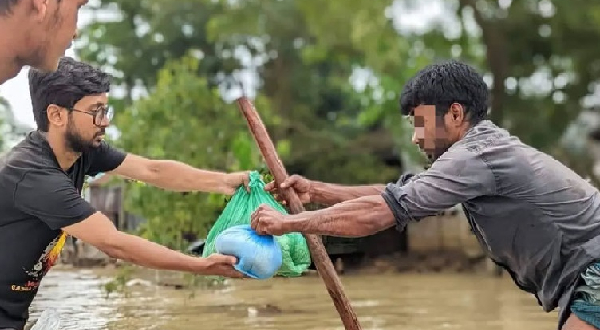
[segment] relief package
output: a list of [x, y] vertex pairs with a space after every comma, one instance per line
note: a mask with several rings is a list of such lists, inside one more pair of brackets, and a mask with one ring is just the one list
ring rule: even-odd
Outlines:
[[[242, 225], [249, 225], [251, 214], [262, 204], [267, 204], [283, 214], [288, 214], [283, 206], [279, 204], [271, 194], [263, 189], [265, 185], [258, 172], [254, 171], [250, 173], [249, 192], [242, 186], [238, 188], [209, 232], [205, 244], [202, 256], [206, 257], [211, 254], [216, 252], [215, 245], [218, 236], [226, 230], [230, 228]], [[280, 247], [282, 255], [282, 261], [280, 266], [275, 275], [286, 277], [294, 277], [301, 276], [303, 272], [307, 270], [311, 263], [310, 252], [305, 238], [299, 233], [290, 233], [280, 236], [273, 236]], [[246, 239], [253, 236], [247, 235]], [[247, 251], [248, 254], [253, 251]], [[257, 241], [255, 245], [260, 243]]]

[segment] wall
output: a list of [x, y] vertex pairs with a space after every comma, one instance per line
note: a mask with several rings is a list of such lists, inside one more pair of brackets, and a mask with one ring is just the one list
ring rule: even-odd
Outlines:
[[484, 254], [476, 238], [471, 231], [467, 220], [459, 206], [446, 212], [442, 215], [425, 218], [418, 222], [410, 223], [407, 228], [408, 248], [409, 252], [425, 253], [443, 251], [454, 251], [466, 254], [470, 258], [478, 258], [483, 256]]

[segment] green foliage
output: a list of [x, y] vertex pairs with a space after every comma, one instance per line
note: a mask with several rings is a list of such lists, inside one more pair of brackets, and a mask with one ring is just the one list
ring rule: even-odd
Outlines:
[[[466, 31], [460, 34], [462, 56], [470, 58], [492, 77], [491, 115], [493, 120], [521, 138], [524, 142], [548, 152], [554, 152], [567, 127], [587, 106], [585, 100], [590, 94], [590, 87], [597, 79], [599, 71], [597, 61], [599, 50], [591, 45], [600, 36], [599, 21], [593, 13], [598, 13], [600, 7], [597, 3], [578, 1], [547, 0], [539, 1], [512, 1], [509, 7], [505, 7], [506, 3], [495, 1], [458, 0], [446, 2], [458, 4], [455, 19], [464, 26], [469, 22], [476, 23], [479, 31], [474, 31], [465, 39]], [[433, 30], [439, 33], [443, 32], [443, 26]], [[450, 47], [450, 39], [446, 44]]]
[[[200, 62], [192, 57], [185, 57], [180, 60], [169, 62], [159, 73], [155, 90], [150, 97], [140, 100], [120, 114], [116, 119], [116, 124], [120, 129], [120, 135], [117, 142], [124, 150], [155, 159], [171, 159], [180, 161], [199, 168], [227, 171], [235, 171], [252, 168], [259, 166], [258, 154], [251, 140], [243, 118], [235, 105], [224, 103], [215, 90], [210, 88], [204, 78], [198, 77], [195, 73]], [[139, 183], [127, 185], [126, 204], [129, 210], [146, 218], [147, 222], [143, 229], [143, 236], [153, 241], [161, 242], [178, 249], [183, 248], [186, 244], [181, 237], [185, 233], [193, 233], [203, 237], [217, 217], [225, 202], [224, 197], [216, 194], [198, 193], [183, 194], [165, 191]]]
[[[386, 94], [388, 112], [394, 114], [394, 119], [387, 122], [382, 116], [374, 116], [374, 122], [364, 122], [364, 113], [380, 111], [382, 102], [374, 94], [379, 91], [367, 90], [358, 93], [351, 80], [357, 68], [364, 67], [366, 61], [377, 62], [382, 58], [367, 48], [374, 46], [387, 51], [390, 62], [395, 57], [395, 69], [404, 73], [398, 84], [410, 73], [403, 69], [403, 54], [408, 48], [408, 43], [398, 39], [389, 20], [382, 15], [376, 20], [377, 12], [382, 13], [388, 3], [381, 1], [368, 2], [350, 1], [342, 4], [320, 1], [246, 1], [242, 3], [221, 2], [225, 7], [221, 13], [212, 16], [207, 29], [210, 39], [218, 44], [230, 45], [230, 51], [237, 47], [245, 47], [258, 57], [262, 54], [266, 59], [259, 69], [262, 86], [260, 92], [271, 100], [274, 108], [283, 120], [270, 130], [274, 138], [279, 141], [285, 139], [291, 153], [281, 156], [290, 172], [304, 174], [314, 179], [349, 183], [386, 182], [395, 179], [401, 169], [398, 163], [402, 153], [414, 159], [415, 151], [409, 140], [396, 138], [407, 134], [397, 109], [397, 91]], [[389, 46], [376, 44], [383, 37], [389, 38]], [[321, 15], [325, 11], [336, 15]], [[381, 68], [390, 69], [391, 64]], [[248, 21], [245, 17], [257, 18]]]
[[183, 1], [166, 1], [144, 0], [140, 1], [120, 0], [98, 0], [96, 6], [89, 4], [85, 9], [101, 13], [98, 18], [82, 29], [80, 41], [74, 45], [78, 55], [84, 59], [89, 60], [106, 68], [115, 74], [116, 82], [125, 87], [125, 99], [127, 104], [132, 103], [134, 87], [147, 87], [156, 85], [158, 78], [156, 74], [169, 61], [179, 58], [191, 52], [202, 55], [204, 59], [195, 70], [208, 77], [207, 82], [213, 85], [218, 83], [215, 75], [223, 70], [226, 65], [230, 71], [237, 68], [236, 61], [221, 59], [214, 45], [208, 41], [205, 26], [210, 18], [220, 7], [216, 2], [191, 0]]
[[[230, 86], [226, 83], [234, 80], [232, 73], [252, 60], [259, 75], [259, 95], [269, 101], [271, 112], [257, 104], [258, 109], [280, 151], [282, 159], [291, 172], [317, 174], [312, 178], [340, 182], [349, 179], [332, 171], [305, 171], [304, 164], [314, 164], [321, 168], [329, 167], [314, 154], [322, 154], [323, 150], [314, 150], [320, 144], [331, 147], [326, 153], [333, 153], [338, 166], [345, 167], [352, 157], [358, 164], [365, 159], [374, 166], [363, 169], [369, 172], [364, 178], [372, 178], [379, 182], [394, 180], [401, 169], [397, 163], [401, 153], [391, 138], [365, 145], [365, 129], [388, 133], [387, 127], [364, 127], [357, 118], [362, 112], [362, 105], [369, 96], [357, 94], [349, 80], [356, 66], [361, 64], [364, 52], [345, 46], [330, 48], [316, 42], [318, 37], [309, 25], [314, 17], [302, 10], [302, 3], [290, 1], [246, 1], [235, 4], [223, 1], [183, 0], [173, 4], [165, 1], [153, 2], [151, 14], [143, 1], [136, 5], [122, 0], [103, 0], [103, 7], [124, 7], [122, 15], [134, 12], [138, 20], [148, 23], [146, 33], [129, 41], [104, 33], [99, 23], [83, 31], [84, 40], [92, 34], [99, 44], [101, 38], [105, 45], [93, 53], [88, 51], [86, 42], [81, 43], [81, 56], [88, 61], [109, 65], [119, 71], [127, 70], [127, 75], [140, 80], [145, 87], [154, 88], [152, 79], [138, 78], [148, 75], [152, 70], [126, 66], [134, 53], [139, 57], [152, 60], [161, 54], [171, 54], [174, 49], [202, 50], [203, 58], [201, 68], [206, 67], [205, 63], [213, 63], [214, 70], [198, 70], [199, 74], [214, 82], [218, 81], [226, 91]], [[154, 35], [170, 35], [174, 37], [159, 43], [150, 43], [155, 49], [150, 50], [145, 38]], [[185, 27], [198, 33], [194, 38], [180, 38], [176, 35]], [[107, 24], [117, 30], [133, 28], [122, 21]], [[118, 53], [111, 64], [104, 60], [113, 52]], [[382, 6], [382, 1], [366, 12], [372, 13]], [[198, 18], [190, 15], [190, 11], [202, 11]], [[357, 140], [362, 140], [364, 147], [356, 148]], [[323, 56], [310, 56], [311, 49]], [[396, 159], [396, 164], [386, 165], [391, 159]], [[381, 149], [373, 154], [373, 145]], [[253, 58], [241, 58], [239, 54], [244, 54]], [[122, 34], [130, 35], [135, 32], [127, 31]], [[390, 127], [390, 131], [397, 131], [397, 127]], [[165, 24], [151, 23], [159, 20]], [[140, 6], [135, 11], [131, 6]], [[320, 143], [313, 143], [318, 138]]]

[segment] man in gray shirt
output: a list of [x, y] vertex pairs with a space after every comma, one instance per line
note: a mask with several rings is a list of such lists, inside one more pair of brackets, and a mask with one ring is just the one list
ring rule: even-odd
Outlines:
[[[263, 205], [252, 215], [252, 227], [260, 234], [281, 234], [297, 231], [309, 234], [352, 237], [367, 236], [394, 226], [402, 231], [409, 221], [417, 221], [460, 203], [474, 233], [489, 257], [509, 272], [518, 287], [534, 295], [544, 311], [549, 312], [560, 306], [559, 329], [600, 329], [600, 203], [600, 194], [595, 187], [552, 157], [529, 146], [486, 119], [488, 98], [488, 89], [481, 76], [469, 66], [456, 61], [427, 66], [407, 83], [401, 95], [401, 112], [414, 120], [414, 140], [433, 162], [429, 169], [417, 175], [403, 175], [398, 182], [382, 185], [349, 187], [313, 181], [297, 176], [290, 177], [282, 186], [294, 188], [303, 202], [312, 202], [334, 206], [320, 210], [285, 216]], [[265, 189], [275, 190], [272, 182]]]
[[0, 85], [17, 75], [24, 66], [29, 66], [45, 71], [56, 71], [59, 59], [70, 46], [75, 36], [79, 9], [89, 1], [87, 0], [55, 0], [51, 1], [39, 0], [0, 0]]

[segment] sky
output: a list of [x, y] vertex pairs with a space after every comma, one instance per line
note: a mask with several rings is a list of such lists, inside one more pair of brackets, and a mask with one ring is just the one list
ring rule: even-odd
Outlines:
[[0, 88], [0, 93], [10, 104], [16, 120], [29, 126], [34, 127], [35, 123], [33, 117], [27, 82], [27, 70], [22, 70], [18, 76], [4, 83]]
[[[391, 10], [385, 14], [392, 15], [398, 28], [404, 31], [417, 31], [425, 29], [432, 20], [445, 21], [448, 17], [447, 12], [450, 8], [445, 8], [443, 3], [439, 1], [430, 1], [432, 2], [421, 3], [409, 8], [401, 5], [400, 2], [395, 2], [389, 9]], [[24, 68], [19, 75], [0, 86], [0, 95], [6, 98], [10, 104], [17, 121], [33, 128], [35, 127], [32, 111], [31, 101], [29, 94], [27, 78], [28, 68]], [[79, 28], [84, 26], [92, 19], [92, 15], [89, 11], [81, 10], [79, 17]], [[69, 56], [77, 59], [73, 48], [66, 51], [65, 56]], [[453, 25], [452, 22], [445, 22], [450, 29]]]

